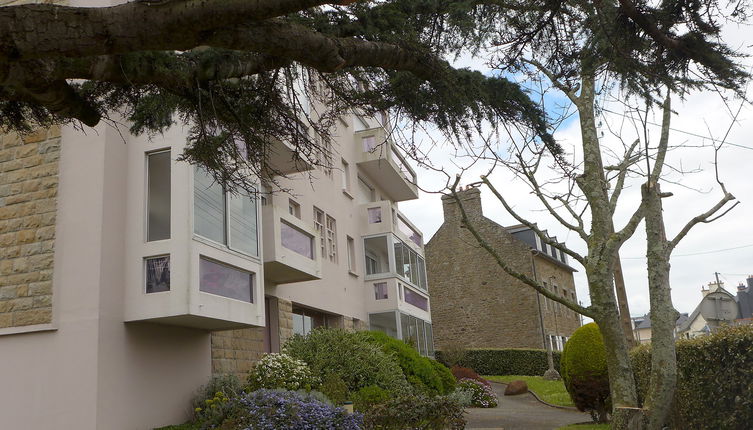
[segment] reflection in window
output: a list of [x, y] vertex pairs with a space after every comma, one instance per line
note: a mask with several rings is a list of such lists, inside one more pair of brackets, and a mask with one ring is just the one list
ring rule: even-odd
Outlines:
[[398, 330], [396, 312], [382, 312], [384, 313], [369, 314], [369, 322], [370, 330], [380, 331], [394, 338], [398, 338]]
[[381, 223], [382, 221], [382, 212], [381, 207], [375, 207], [373, 208], [369, 208], [367, 209], [368, 215], [368, 223]]
[[375, 297], [376, 300], [381, 300], [388, 299], [388, 290], [387, 283], [385, 282], [374, 283]]
[[404, 301], [416, 307], [425, 311], [428, 311], [428, 299], [425, 297], [409, 288], [404, 288]]
[[199, 235], [219, 243], [225, 244], [225, 194], [221, 185], [215, 181], [204, 169], [196, 166], [194, 177], [194, 232]]
[[293, 226], [284, 221], [281, 221], [281, 242], [282, 246], [303, 256], [313, 259], [314, 257], [314, 240], [312, 236]]
[[425, 266], [425, 262], [423, 258], [406, 244], [401, 241], [397, 240], [394, 246], [394, 255], [397, 274], [416, 286], [424, 290], [427, 289]]
[[413, 316], [401, 313], [400, 314], [400, 322], [402, 334], [402, 340], [409, 344], [418, 350], [421, 355], [428, 355], [433, 352], [433, 339], [431, 327], [431, 324]]
[[150, 257], [145, 259], [146, 273], [145, 289], [146, 293], [152, 293], [170, 291], [170, 260], [169, 256], [161, 256], [157, 257]]
[[240, 195], [228, 196], [229, 218], [228, 224], [229, 230], [229, 247], [250, 255], [258, 256], [257, 231], [257, 217], [256, 200], [247, 196], [238, 194]]
[[388, 252], [388, 241], [386, 236], [377, 236], [379, 237], [367, 238], [364, 240], [365, 258], [365, 265], [368, 275], [390, 272]]
[[248, 302], [253, 302], [253, 274], [249, 272], [219, 263], [204, 258], [200, 258], [199, 274], [200, 278], [199, 290], [203, 292]]
[[292, 311], [293, 325], [293, 333], [304, 336], [310, 333], [313, 329], [321, 327], [327, 327], [331, 326], [330, 320], [331, 316], [324, 313], [302, 308], [294, 307]]

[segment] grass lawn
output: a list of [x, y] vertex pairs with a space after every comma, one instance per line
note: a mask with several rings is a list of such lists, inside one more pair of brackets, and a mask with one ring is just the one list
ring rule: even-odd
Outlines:
[[[507, 383], [516, 380], [522, 380], [526, 382], [530, 391], [534, 392], [544, 401], [555, 405], [566, 406], [574, 406], [570, 397], [566, 390], [562, 381], [548, 381], [539, 376], [503, 375], [505, 376], [484, 376], [482, 377], [495, 382], [503, 382]], [[589, 429], [584, 426], [578, 426], [579, 429]]]
[[609, 430], [610, 428], [609, 424], [573, 424], [575, 425], [570, 425], [558, 428], [557, 430]]

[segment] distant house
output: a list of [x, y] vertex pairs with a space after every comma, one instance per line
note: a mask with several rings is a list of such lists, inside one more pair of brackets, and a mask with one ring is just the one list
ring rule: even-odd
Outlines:
[[749, 324], [753, 323], [753, 274], [746, 279], [746, 284], [739, 284], [737, 288], [737, 293], [736, 300], [738, 304], [739, 315], [735, 323], [742, 324]]
[[[649, 314], [632, 318], [634, 338], [639, 344], [646, 344], [651, 342], [652, 332], [651, 320]], [[675, 334], [676, 336], [678, 328], [686, 322], [689, 317], [688, 313], [682, 313], [676, 321]]]
[[677, 336], [681, 338], [692, 338], [711, 333], [722, 325], [733, 325], [739, 318], [739, 309], [736, 297], [723, 288], [723, 282], [713, 282], [708, 284], [708, 288], [702, 288], [701, 292], [703, 296], [702, 300], [690, 315], [686, 321], [678, 327]]
[[[507, 274], [477, 242], [468, 229], [461, 225], [461, 213], [453, 197], [445, 196], [442, 200], [445, 221], [426, 246], [427, 271], [432, 302], [431, 315], [434, 326], [434, 339], [437, 350], [456, 343], [469, 348], [544, 348], [548, 343], [558, 351], [576, 328], [580, 327], [580, 316], [559, 303], [547, 299], [519, 280]], [[573, 274], [575, 270], [568, 263], [567, 257], [557, 249], [545, 244], [526, 226], [504, 227], [483, 216], [479, 189], [469, 188], [458, 193], [470, 220], [486, 240], [498, 250], [507, 263], [517, 271], [537, 280], [555, 294], [577, 302]]]

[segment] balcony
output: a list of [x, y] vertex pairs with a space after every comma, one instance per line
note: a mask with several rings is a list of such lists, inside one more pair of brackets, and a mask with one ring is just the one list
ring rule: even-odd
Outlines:
[[419, 253], [423, 254], [423, 236], [418, 228], [403, 214], [397, 209], [397, 205], [389, 201], [378, 201], [361, 205], [359, 210], [361, 230], [365, 236], [387, 233], [393, 233], [405, 242], [416, 248]]
[[387, 136], [385, 130], [380, 127], [355, 132], [356, 143], [362, 151], [360, 158], [357, 162], [359, 168], [377, 184], [393, 201], [402, 201], [415, 199], [419, 196], [416, 184], [416, 174], [407, 163], [394, 144]]
[[281, 205], [277, 204], [280, 199], [273, 195], [269, 203], [262, 207], [264, 273], [265, 279], [275, 283], [290, 283], [321, 279], [321, 269], [320, 240], [314, 229], [296, 217], [288, 213]]
[[307, 171], [314, 168], [314, 164], [296, 150], [293, 144], [275, 139], [271, 139], [266, 148], [266, 164], [263, 175], [269, 177]]
[[366, 295], [365, 300], [368, 313], [378, 313], [398, 310], [399, 311], [427, 321], [431, 320], [429, 299], [428, 295], [409, 285], [398, 278], [394, 277], [375, 279], [365, 281], [366, 286], [364, 289]]

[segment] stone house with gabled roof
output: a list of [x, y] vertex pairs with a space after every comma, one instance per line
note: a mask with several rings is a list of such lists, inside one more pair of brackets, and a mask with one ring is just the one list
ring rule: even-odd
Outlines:
[[[454, 343], [469, 348], [544, 348], [548, 341], [557, 351], [581, 324], [580, 315], [560, 304], [547, 299], [530, 287], [503, 271], [462, 224], [459, 206], [451, 196], [442, 197], [444, 222], [426, 245], [427, 268], [432, 304], [431, 314], [434, 327], [435, 345], [439, 350]], [[543, 243], [531, 230], [524, 226], [505, 227], [485, 217], [482, 212], [480, 189], [471, 188], [458, 192], [468, 217], [483, 237], [499, 250], [508, 264], [520, 272], [540, 281], [558, 295], [577, 301], [573, 273], [575, 269], [569, 265], [567, 257], [558, 250]]]

